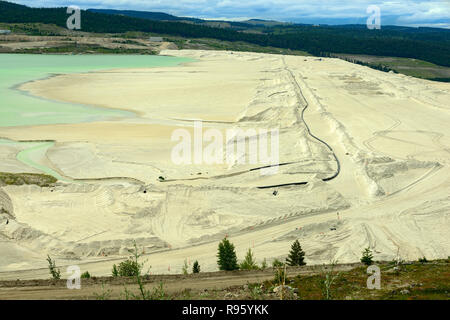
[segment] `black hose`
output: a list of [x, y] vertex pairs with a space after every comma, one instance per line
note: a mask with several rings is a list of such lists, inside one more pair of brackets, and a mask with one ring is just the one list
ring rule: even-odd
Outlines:
[[[333, 148], [326, 142], [314, 135], [311, 131], [309, 127], [304, 118], [304, 113], [309, 105], [301, 90], [299, 90], [300, 94], [305, 102], [305, 106], [301, 113], [301, 118], [306, 128], [309, 135], [313, 138], [325, 145], [331, 152], [337, 164], [337, 170], [332, 176], [325, 178], [321, 180], [325, 182], [335, 179], [340, 173], [341, 166], [339, 160], [334, 152]], [[274, 185], [270, 186], [256, 187], [259, 189], [263, 189], [279, 187], [297, 185], [304, 185], [309, 182], [297, 182], [295, 183], [291, 183]], [[300, 88], [291, 70], [285, 68], [290, 74], [294, 80], [298, 88]], [[296, 163], [294, 162], [289, 162], [282, 165]], [[249, 171], [260, 169], [256, 168]], [[276, 166], [275, 164], [271, 166]], [[270, 166], [266, 166], [265, 168]]]

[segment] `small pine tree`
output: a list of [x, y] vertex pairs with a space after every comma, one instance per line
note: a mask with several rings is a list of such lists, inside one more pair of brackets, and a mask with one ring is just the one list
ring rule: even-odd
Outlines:
[[362, 252], [362, 254], [363, 254], [361, 259], [359, 260], [363, 263], [368, 266], [372, 264], [373, 262], [373, 256], [371, 251], [369, 247]]
[[118, 277], [119, 274], [117, 268], [116, 264], [114, 264], [112, 270], [112, 276], [114, 277]]
[[307, 264], [304, 262], [304, 258], [305, 254], [301, 247], [301, 246], [298, 240], [297, 240], [292, 244], [290, 252], [286, 261], [289, 266], [302, 266]]
[[252, 253], [251, 249], [249, 249], [245, 257], [244, 262], [243, 260], [239, 266], [239, 268], [242, 270], [257, 270], [258, 268], [258, 267], [254, 259], [253, 253]]
[[51, 275], [54, 280], [59, 280], [60, 278], [60, 269], [57, 269], [55, 261], [51, 259], [51, 258], [48, 254], [47, 259], [49, 265], [48, 267]]
[[263, 261], [261, 264], [261, 269], [263, 270], [267, 268], [267, 260], [265, 257]]
[[195, 273], [199, 273], [200, 271], [200, 266], [198, 262], [199, 261], [195, 261], [193, 265], [193, 269], [192, 272]]
[[218, 260], [217, 262], [220, 270], [230, 271], [239, 269], [239, 267], [237, 263], [237, 259], [234, 245], [226, 238], [224, 238], [220, 244], [219, 242], [218, 251]]
[[182, 268], [183, 275], [188, 275], [188, 264], [186, 258], [184, 261], [184, 264]]

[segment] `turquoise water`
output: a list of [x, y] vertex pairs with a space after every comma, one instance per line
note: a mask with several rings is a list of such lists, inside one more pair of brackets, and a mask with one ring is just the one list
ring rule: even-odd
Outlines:
[[[64, 124], [96, 121], [135, 116], [132, 112], [60, 102], [54, 102], [29, 95], [14, 88], [22, 83], [47, 77], [53, 74], [64, 74], [77, 73], [118, 68], [132, 68], [165, 67], [175, 66], [181, 63], [193, 61], [192, 59], [160, 56], [110, 55], [34, 55], [0, 54], [0, 127], [52, 124]], [[54, 146], [54, 142], [17, 142], [0, 138], [0, 144], [23, 144], [26, 148], [17, 154], [17, 159], [21, 162], [42, 172], [53, 176], [61, 181], [69, 181], [50, 168], [40, 164], [32, 159], [43, 159], [48, 149]]]
[[71, 182], [70, 180], [63, 177], [58, 173], [52, 169], [46, 166], [40, 164], [32, 160], [32, 155], [38, 155], [42, 159], [44, 158], [48, 149], [54, 146], [55, 142], [35, 142], [33, 146], [26, 149], [22, 151], [17, 154], [17, 160], [46, 174], [54, 177], [60, 181]]
[[37, 158], [44, 159], [47, 151], [49, 148], [53, 147], [55, 143], [50, 141], [46, 142], [17, 142], [12, 140], [4, 139], [0, 139], [0, 146], [2, 145], [21, 146], [25, 148], [16, 155], [17, 160], [46, 174], [50, 175], [54, 177], [59, 181], [72, 182], [72, 181], [62, 176], [54, 170], [46, 166], [42, 165], [32, 159]]
[[12, 54], [0, 54], [0, 127], [51, 124], [64, 124], [97, 121], [125, 117], [133, 117], [134, 113], [119, 110], [59, 102], [55, 102], [37, 98], [13, 88], [23, 82], [45, 78], [53, 74], [64, 74], [77, 73], [118, 68], [168, 67], [177, 65], [181, 63], [193, 61], [192, 59], [175, 57], [134, 55], [54, 55]]

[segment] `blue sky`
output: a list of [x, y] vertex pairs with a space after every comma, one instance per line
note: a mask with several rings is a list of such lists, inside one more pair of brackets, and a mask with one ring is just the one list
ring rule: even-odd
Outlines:
[[349, 0], [345, 1], [331, 0], [69, 0], [8, 0], [10, 1], [34, 7], [47, 7], [77, 5], [82, 8], [105, 8], [164, 12], [176, 15], [210, 19], [243, 20], [250, 18], [255, 18], [304, 23], [326, 23], [333, 24], [356, 23], [365, 23], [368, 16], [366, 10], [369, 5], [377, 5], [381, 9], [381, 25], [432, 26], [450, 28], [450, 0], [436, 0], [432, 1], [420, 0], [387, 1], [371, 0]]

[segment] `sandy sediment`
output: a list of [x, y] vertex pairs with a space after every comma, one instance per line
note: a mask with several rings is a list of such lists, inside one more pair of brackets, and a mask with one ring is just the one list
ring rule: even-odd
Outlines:
[[[52, 139], [56, 144], [44, 154], [47, 165], [73, 180], [48, 189], [31, 186], [8, 186], [3, 188], [2, 206], [13, 205], [15, 215], [9, 225], [0, 222], [0, 235], [6, 239], [1, 249], [11, 256], [0, 264], [0, 277], [46, 277], [42, 270], [22, 272], [16, 270], [45, 267], [45, 258], [39, 263], [35, 259], [50, 252], [64, 263], [78, 263], [93, 274], [108, 275], [113, 263], [127, 256], [134, 238], [149, 260], [154, 273], [179, 273], [184, 259], [199, 260], [204, 271], [216, 270], [216, 242], [227, 235], [236, 244], [239, 259], [250, 246], [259, 260], [285, 257], [293, 239], [300, 239], [309, 264], [326, 263], [336, 258], [341, 263], [358, 261], [362, 250], [369, 245], [374, 251], [375, 259], [392, 259], [399, 255], [404, 259], [439, 258], [450, 256], [449, 225], [450, 104], [450, 86], [377, 71], [341, 60], [231, 52], [182, 50], [162, 53], [197, 58], [198, 62], [178, 67], [111, 71], [59, 76], [23, 85], [30, 93], [52, 99], [136, 111], [140, 117], [115, 121], [64, 125], [0, 128], [0, 136], [12, 139]], [[171, 152], [176, 143], [170, 139], [175, 129], [183, 128], [193, 135], [193, 119], [204, 119], [204, 129], [216, 129], [225, 134], [227, 129], [278, 129], [280, 166], [275, 175], [263, 176], [256, 168], [262, 165], [248, 163], [194, 164], [177, 165], [171, 159]], [[34, 255], [18, 264], [11, 255], [12, 246], [35, 251]], [[339, 162], [340, 174], [330, 181], [322, 181], [337, 174], [337, 158]], [[11, 169], [12, 158], [0, 171]], [[271, 185], [288, 185], [266, 189], [257, 188]]]

